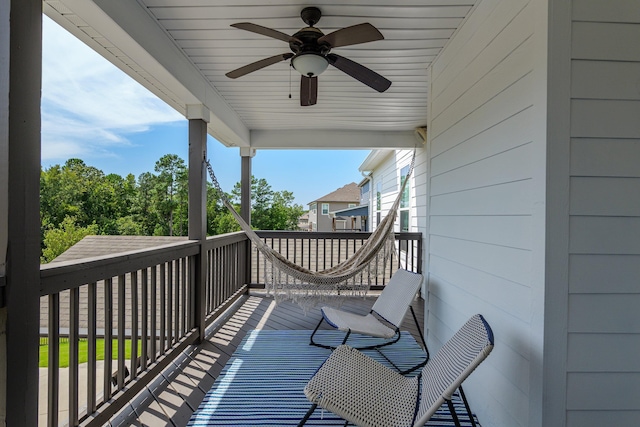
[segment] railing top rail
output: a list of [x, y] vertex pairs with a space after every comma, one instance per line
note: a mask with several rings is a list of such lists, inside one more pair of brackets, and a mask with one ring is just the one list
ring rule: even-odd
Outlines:
[[41, 273], [40, 297], [73, 288], [102, 279], [116, 276], [173, 260], [197, 254], [199, 242], [190, 240], [184, 242], [172, 243], [150, 248], [61, 262], [57, 262], [41, 265], [40, 269]]
[[227, 233], [225, 234], [207, 237], [205, 244], [205, 249], [209, 250], [212, 249], [248, 240], [248, 238], [243, 231], [237, 231], [239, 232]]
[[[371, 234], [371, 232], [343, 232], [345, 231], [330, 232], [291, 231], [255, 230], [259, 237], [266, 238], [287, 238], [314, 239], [367, 239]], [[418, 232], [395, 232], [396, 240], [407, 239], [417, 239], [422, 238], [422, 233]]]

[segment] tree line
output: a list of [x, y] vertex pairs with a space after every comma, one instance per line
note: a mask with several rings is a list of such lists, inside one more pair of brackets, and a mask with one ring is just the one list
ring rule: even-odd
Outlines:
[[[136, 177], [131, 173], [125, 177], [115, 174], [107, 174], [77, 158], [67, 160], [63, 165], [54, 165], [47, 169], [41, 169], [40, 189], [41, 241], [42, 263], [49, 262], [85, 236], [93, 234], [114, 235], [183, 236], [188, 234], [188, 170], [184, 160], [174, 154], [163, 155], [155, 164], [153, 172], [145, 172]], [[295, 230], [300, 216], [304, 213], [303, 207], [294, 203], [293, 193], [288, 191], [274, 191], [265, 179], [251, 178], [252, 225], [255, 229], [270, 230]], [[207, 235], [216, 235], [240, 230], [238, 223], [223, 204], [221, 197], [211, 183], [207, 182]], [[241, 185], [239, 181], [226, 196], [239, 212], [240, 206]]]

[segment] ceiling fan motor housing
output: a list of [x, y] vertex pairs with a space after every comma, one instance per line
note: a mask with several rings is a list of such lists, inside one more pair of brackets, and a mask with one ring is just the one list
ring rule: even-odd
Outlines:
[[331, 49], [329, 45], [325, 43], [320, 44], [316, 41], [325, 34], [322, 31], [314, 27], [308, 27], [302, 29], [293, 35], [292, 39], [289, 43], [289, 46], [292, 52], [296, 54], [311, 53], [322, 55], [326, 55]]

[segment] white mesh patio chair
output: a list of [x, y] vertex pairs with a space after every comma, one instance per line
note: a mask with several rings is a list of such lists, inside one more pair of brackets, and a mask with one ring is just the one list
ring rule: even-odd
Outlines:
[[378, 349], [396, 342], [401, 338], [400, 326], [408, 310], [412, 311], [412, 315], [427, 356], [423, 362], [401, 373], [406, 374], [425, 365], [429, 357], [427, 346], [416, 316], [411, 304], [419, 289], [423, 279], [423, 274], [414, 273], [404, 269], [398, 269], [393, 275], [375, 302], [370, 312], [365, 315], [357, 314], [326, 306], [321, 308], [322, 317], [310, 337], [310, 344], [316, 346], [333, 350], [337, 347], [315, 342], [314, 337], [320, 326], [324, 322], [337, 329], [346, 332], [342, 344], [346, 343], [351, 332], [386, 339], [381, 342], [373, 345], [356, 348], [360, 350]]
[[[400, 426], [423, 426], [446, 401], [456, 426], [460, 427], [460, 422], [451, 399], [454, 392], [461, 387], [462, 383], [489, 354], [492, 350], [494, 343], [492, 330], [483, 317], [479, 314], [470, 318], [462, 327], [429, 361], [418, 376], [409, 378], [385, 366], [359, 351], [346, 345], [339, 346], [323, 364], [307, 384], [303, 392], [313, 404], [298, 426], [303, 426], [318, 406], [334, 413], [351, 423], [363, 427]], [[475, 425], [471, 412], [464, 398], [466, 408], [471, 421]]]

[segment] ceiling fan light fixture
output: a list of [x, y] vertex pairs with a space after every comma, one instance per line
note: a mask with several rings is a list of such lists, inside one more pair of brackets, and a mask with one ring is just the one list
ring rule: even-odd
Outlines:
[[321, 55], [313, 53], [304, 53], [296, 56], [292, 59], [292, 65], [298, 72], [304, 76], [310, 77], [314, 77], [319, 75], [326, 70], [329, 64], [327, 58]]

